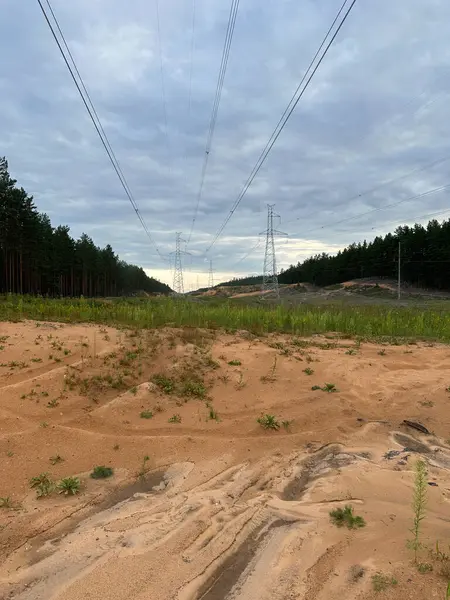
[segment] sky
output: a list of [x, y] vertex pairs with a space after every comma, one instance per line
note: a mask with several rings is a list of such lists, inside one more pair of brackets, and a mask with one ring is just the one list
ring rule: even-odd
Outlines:
[[450, 218], [449, 188], [414, 199], [410, 198], [450, 183], [450, 46], [448, 42], [449, 0], [358, 0], [264, 164], [217, 242], [206, 252], [232, 206], [341, 5], [343, 0], [241, 0], [197, 219], [191, 232], [231, 0], [159, 0], [160, 33], [158, 37], [156, 0], [76, 0], [53, 0], [51, 4], [128, 184], [154, 242], [148, 239], [115, 173], [60, 54], [37, 1], [3, 0], [0, 36], [0, 154], [8, 158], [11, 175], [33, 196], [39, 210], [48, 214], [54, 226], [68, 224], [75, 238], [85, 232], [101, 247], [109, 243], [124, 261], [142, 266], [149, 274], [171, 285], [176, 231], [189, 243], [182, 242], [185, 290], [207, 285], [211, 259], [215, 282], [263, 271], [267, 204], [275, 204], [277, 230], [289, 234], [276, 237], [277, 261], [280, 270], [320, 251], [335, 252], [346, 245], [393, 231], [398, 225], [428, 222], [428, 214], [440, 219]]

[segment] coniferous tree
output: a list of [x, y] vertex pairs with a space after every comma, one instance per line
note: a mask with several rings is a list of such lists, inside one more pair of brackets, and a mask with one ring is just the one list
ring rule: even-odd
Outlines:
[[74, 240], [70, 235], [69, 227], [61, 225], [53, 229], [48, 215], [38, 212], [32, 197], [27, 194], [24, 189], [16, 186], [17, 182], [10, 177], [6, 158], [0, 158], [0, 293], [25, 293], [58, 296], [107, 296], [126, 295], [141, 291], [166, 294], [171, 291], [168, 286], [146, 275], [142, 268], [120, 261], [109, 244], [103, 249], [99, 248], [87, 234], [83, 233], [79, 240]]

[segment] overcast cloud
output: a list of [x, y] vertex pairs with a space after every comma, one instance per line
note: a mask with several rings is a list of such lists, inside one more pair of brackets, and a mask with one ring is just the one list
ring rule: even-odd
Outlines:
[[[410, 201], [409, 197], [450, 183], [450, 122], [448, 114], [450, 92], [449, 0], [359, 0], [249, 191], [208, 257], [204, 253], [231, 207], [343, 0], [241, 0], [204, 190], [186, 261], [185, 287], [206, 284], [210, 256], [218, 279], [261, 272], [264, 248], [257, 235], [266, 228], [266, 203], [273, 203], [282, 220], [276, 225], [290, 236], [278, 238], [278, 261], [281, 268], [318, 251], [329, 251], [391, 231], [401, 224], [427, 221], [424, 215], [442, 212], [437, 218], [450, 218], [447, 189]], [[166, 256], [173, 250], [176, 230], [188, 238], [195, 207], [207, 133], [231, 0], [196, 0], [196, 26], [191, 105], [188, 112], [192, 0], [159, 0], [162, 54], [168, 128], [165, 134], [155, 0], [76, 0], [52, 0], [53, 7], [137, 203], [161, 253]], [[36, 1], [3, 0], [0, 30], [0, 154], [7, 156], [12, 174], [35, 199], [38, 209], [48, 213], [54, 225], [68, 224], [75, 238], [85, 231], [100, 246], [110, 243], [123, 259], [143, 266], [147, 272], [171, 284], [171, 275], [150, 244], [112, 168], [51, 35]], [[364, 216], [357, 215], [404, 200], [399, 205]], [[414, 170], [414, 174], [380, 186]]]

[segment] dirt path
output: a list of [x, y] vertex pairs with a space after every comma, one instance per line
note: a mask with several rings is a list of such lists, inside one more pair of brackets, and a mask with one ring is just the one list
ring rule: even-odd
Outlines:
[[[38, 327], [28, 324], [1, 324], [2, 345], [0, 374], [1, 398], [0, 410], [1, 498], [10, 497], [15, 507], [0, 509], [3, 562], [0, 568], [0, 597], [24, 600], [137, 600], [252, 599], [344, 600], [444, 598], [450, 561], [430, 554], [437, 541], [447, 553], [450, 528], [450, 448], [446, 443], [450, 429], [448, 381], [449, 348], [420, 345], [386, 347], [320, 338], [302, 341], [280, 336], [256, 339], [245, 333], [214, 338], [206, 331], [117, 332], [96, 327]], [[423, 525], [422, 574], [412, 563], [413, 554], [406, 544], [412, 523], [413, 466], [420, 456], [427, 464], [428, 507]], [[55, 493], [37, 501], [28, 479], [47, 470], [54, 479], [76, 475], [84, 482], [81, 493], [70, 498]], [[328, 512], [348, 505], [367, 522], [364, 528], [353, 530], [333, 526]], [[93, 481], [88, 474], [98, 464], [114, 466], [113, 478]], [[286, 426], [266, 431], [255, 421], [262, 413], [273, 415]], [[404, 419], [422, 423], [431, 432], [428, 436], [403, 424]], [[332, 382], [336, 391], [311, 390]], [[48, 459], [59, 454], [62, 460], [53, 465]], [[141, 411], [153, 412], [152, 418], [140, 418]], [[167, 422], [176, 413], [181, 422]], [[176, 388], [167, 393], [169, 380]]]

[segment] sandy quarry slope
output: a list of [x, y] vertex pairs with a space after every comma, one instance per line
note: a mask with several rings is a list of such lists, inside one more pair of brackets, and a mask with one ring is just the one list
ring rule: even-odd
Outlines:
[[[195, 330], [121, 331], [93, 326], [30, 323], [0, 324], [0, 498], [10, 498], [0, 512], [0, 599], [31, 600], [289, 600], [444, 599], [450, 571], [450, 498], [450, 391], [450, 348], [425, 344], [384, 346], [320, 336], [301, 341], [287, 336], [254, 337], [243, 331], [231, 336]], [[427, 463], [427, 509], [418, 561], [422, 572], [413, 563], [413, 553], [407, 546], [412, 520], [413, 469], [418, 457]], [[55, 480], [76, 475], [82, 480], [81, 493], [67, 497], [55, 493], [37, 500], [28, 480], [45, 471]], [[334, 526], [328, 512], [347, 505], [366, 520], [366, 527], [353, 530]], [[115, 471], [112, 478], [98, 481], [88, 476], [94, 465], [111, 465]], [[281, 429], [266, 431], [256, 422], [261, 413], [276, 415]], [[431, 432], [426, 435], [403, 423], [404, 419], [421, 423]], [[311, 390], [333, 382], [337, 391]], [[141, 411], [151, 411], [153, 418], [141, 418]], [[52, 465], [51, 456], [63, 459]]]

